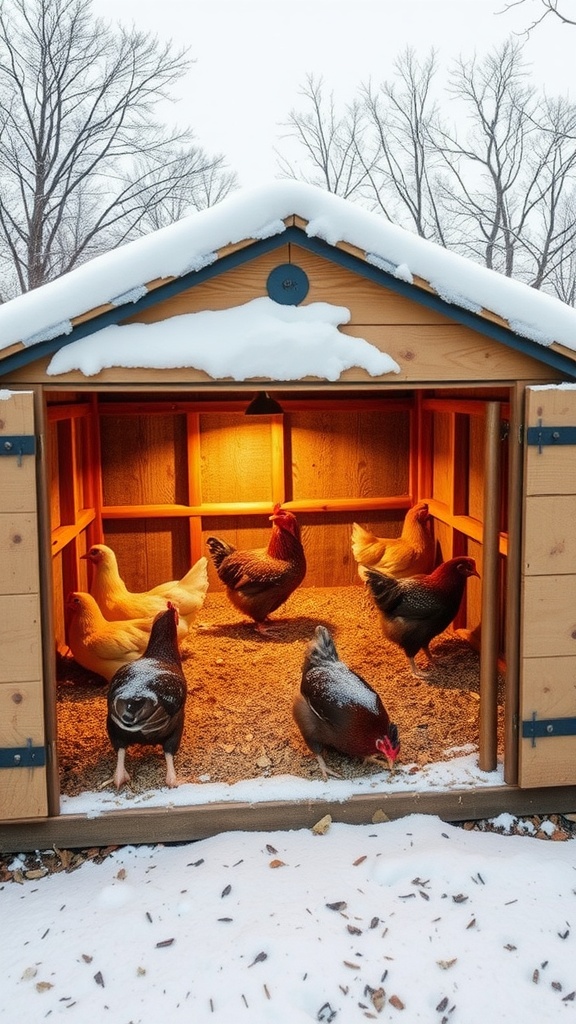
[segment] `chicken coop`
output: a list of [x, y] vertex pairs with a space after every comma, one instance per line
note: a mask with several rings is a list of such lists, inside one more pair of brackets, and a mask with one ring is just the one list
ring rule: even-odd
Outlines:
[[[262, 190], [261, 203], [240, 193], [211, 209], [104, 256], [0, 308], [0, 437], [2, 557], [0, 571], [0, 849], [17, 849], [194, 839], [227, 829], [304, 827], [330, 813], [335, 820], [359, 822], [423, 811], [449, 820], [576, 809], [576, 472], [576, 345], [555, 336], [543, 342], [527, 325], [563, 316], [576, 343], [576, 313], [560, 303], [402, 232], [347, 202], [308, 186], [285, 183]], [[91, 591], [92, 569], [87, 553], [97, 543], [113, 549], [127, 590], [138, 593], [183, 576], [207, 551], [206, 538], [216, 535], [243, 552], [267, 546], [275, 504], [295, 513], [308, 563], [304, 581], [272, 616], [268, 635], [232, 606], [209, 556], [207, 596], [181, 648], [188, 686], [186, 727], [176, 761], [185, 801], [164, 788], [162, 750], [128, 751], [135, 787], [128, 802], [110, 786], [114, 755], [106, 734], [106, 682], [82, 669], [69, 654], [68, 594]], [[438, 656], [428, 678], [413, 678], [406, 658], [386, 643], [350, 546], [353, 523], [379, 538], [399, 538], [407, 512], [416, 502], [427, 502], [436, 563], [471, 555], [478, 566], [448, 631], [436, 640]], [[331, 627], [340, 656], [375, 687], [399, 726], [404, 775], [389, 784], [375, 768], [334, 762], [353, 791], [319, 790], [317, 768], [290, 714], [306, 646], [319, 622]], [[426, 772], [464, 753], [471, 758], [480, 782], [425, 785]], [[264, 798], [237, 799], [232, 791], [256, 778]], [[108, 792], [108, 801], [96, 814], [84, 797]], [[471, 291], [494, 288], [495, 304], [463, 290], [469, 277]], [[229, 366], [210, 370], [217, 352], [228, 353]], [[282, 791], [274, 782], [287, 778], [298, 782]], [[161, 796], [149, 806], [142, 797], [152, 790]], [[355, 770], [366, 785], [354, 791]]]

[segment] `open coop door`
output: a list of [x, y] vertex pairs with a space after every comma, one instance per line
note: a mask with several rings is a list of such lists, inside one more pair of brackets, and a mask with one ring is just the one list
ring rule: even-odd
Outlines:
[[37, 511], [36, 458], [33, 393], [0, 391], [0, 651], [0, 821], [47, 816], [47, 791], [43, 694]]
[[522, 576], [522, 609], [520, 663], [520, 722], [519, 784], [523, 787], [576, 785], [576, 384], [527, 388], [526, 411], [526, 439]]

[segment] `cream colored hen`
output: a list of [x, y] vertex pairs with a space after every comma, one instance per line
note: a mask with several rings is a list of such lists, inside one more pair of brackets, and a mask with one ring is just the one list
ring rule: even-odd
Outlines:
[[111, 620], [151, 617], [166, 609], [168, 601], [175, 605], [179, 613], [178, 634], [180, 639], [185, 636], [197, 613], [203, 606], [208, 588], [207, 559], [203, 556], [194, 564], [182, 579], [160, 584], [146, 592], [134, 593], [129, 591], [120, 575], [116, 555], [111, 548], [103, 544], [95, 544], [83, 557], [90, 561], [93, 567], [93, 576], [90, 591], [106, 619]]
[[[104, 618], [95, 600], [90, 594], [82, 592], [72, 592], [67, 599], [67, 608], [70, 616], [68, 627], [68, 643], [75, 660], [87, 670], [105, 678], [109, 683], [118, 669], [141, 657], [146, 649], [154, 617], [132, 619], [112, 622]], [[162, 609], [166, 610], [168, 603], [164, 601]]]
[[431, 572], [434, 561], [434, 541], [429, 522], [429, 505], [425, 502], [419, 502], [410, 508], [406, 514], [400, 538], [380, 538], [362, 528], [359, 524], [354, 523], [352, 530], [352, 552], [357, 563], [360, 577], [365, 580], [364, 568], [372, 568], [392, 576], [398, 579]]

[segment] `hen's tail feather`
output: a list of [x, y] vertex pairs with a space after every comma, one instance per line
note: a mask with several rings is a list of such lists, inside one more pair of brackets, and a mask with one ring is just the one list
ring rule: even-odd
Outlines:
[[366, 568], [364, 572], [363, 577], [378, 606], [384, 610], [395, 604], [401, 591], [401, 588], [397, 580], [392, 576], [382, 573], [377, 570]]
[[179, 582], [181, 586], [188, 587], [208, 588], [207, 565], [207, 559], [203, 555], [188, 571], [184, 577]]
[[216, 569], [218, 569], [226, 557], [235, 550], [233, 546], [216, 537], [211, 536], [207, 538], [206, 543]]
[[315, 636], [310, 642], [306, 654], [306, 663], [308, 668], [317, 666], [326, 662], [335, 662], [339, 660], [336, 648], [331, 635], [327, 628], [321, 625], [317, 625], [315, 632]]
[[352, 530], [351, 543], [354, 556], [357, 560], [361, 556], [363, 547], [374, 540], [373, 536], [366, 531], [358, 524], [354, 522], [352, 525]]

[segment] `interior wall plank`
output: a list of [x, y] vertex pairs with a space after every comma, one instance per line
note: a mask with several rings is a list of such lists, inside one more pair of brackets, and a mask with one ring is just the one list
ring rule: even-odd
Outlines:
[[292, 414], [292, 452], [294, 499], [324, 497], [356, 497], [363, 498], [407, 493], [409, 482], [409, 413], [396, 413], [390, 416], [378, 413], [340, 412], [336, 415], [328, 411], [318, 412], [311, 411]]
[[186, 504], [188, 499], [186, 441], [186, 417], [181, 416], [166, 416], [102, 417], [101, 431], [103, 498], [105, 505], [160, 503]]
[[141, 592], [168, 581], [181, 578], [191, 566], [190, 541], [187, 520], [174, 518], [152, 519], [143, 518], [135, 521], [107, 520], [105, 524], [105, 541], [116, 553], [120, 574], [129, 590], [133, 592]]
[[203, 502], [258, 501], [273, 501], [273, 474], [271, 444], [271, 418], [267, 416], [247, 417], [224, 413], [220, 414], [201, 414], [200, 422], [201, 489]]

